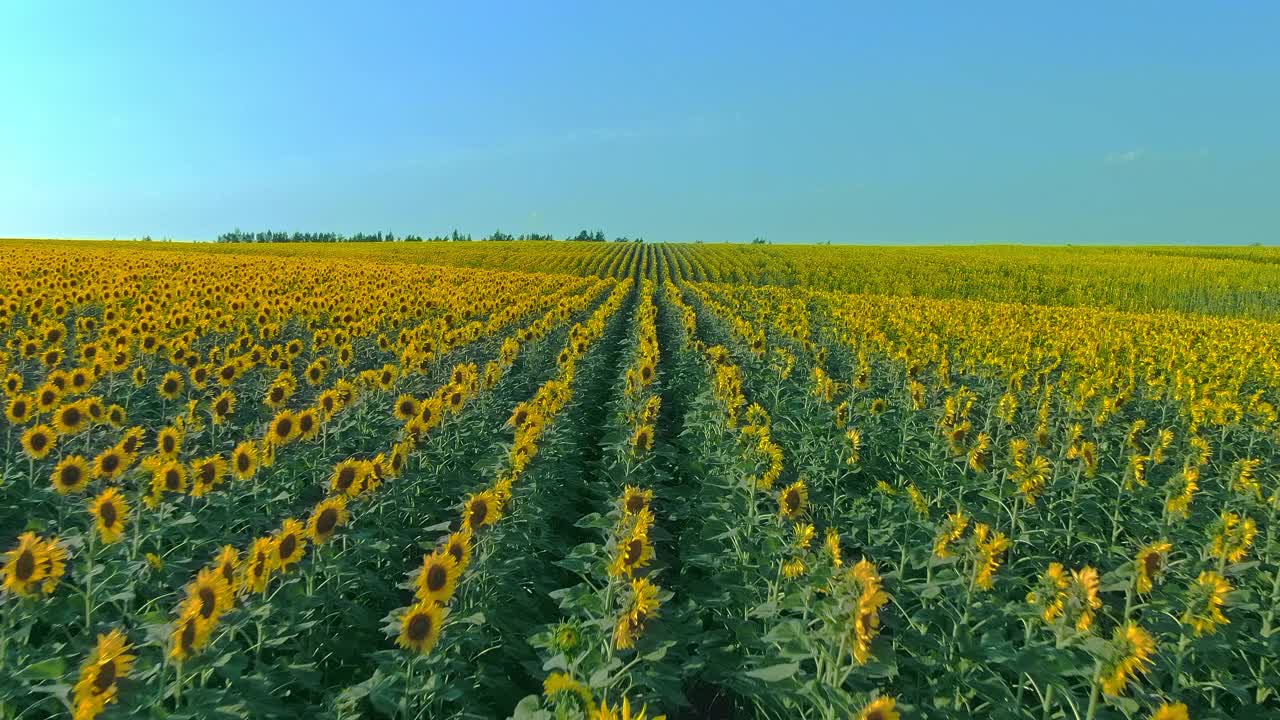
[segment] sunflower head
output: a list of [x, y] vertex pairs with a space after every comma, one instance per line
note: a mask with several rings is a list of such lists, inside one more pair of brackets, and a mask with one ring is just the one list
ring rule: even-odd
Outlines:
[[54, 490], [60, 494], [78, 493], [84, 490], [87, 485], [91, 475], [91, 470], [89, 464], [83, 457], [77, 455], [64, 457], [54, 469], [51, 480]]
[[33, 427], [24, 432], [21, 441], [24, 453], [33, 460], [42, 459], [48, 455], [57, 443], [57, 436], [53, 429], [46, 425], [40, 424]]
[[438, 550], [423, 557], [423, 563], [415, 579], [416, 594], [418, 599], [443, 605], [448, 603], [454, 593], [460, 573], [455, 558], [445, 550]]
[[440, 638], [444, 614], [441, 606], [429, 602], [421, 601], [403, 611], [400, 617], [397, 644], [402, 648], [420, 654], [427, 654], [434, 648]]
[[797, 480], [783, 490], [779, 496], [779, 513], [783, 518], [788, 520], [796, 518], [803, 512], [808, 500], [808, 490], [804, 480]]
[[116, 488], [112, 487], [107, 489], [91, 501], [89, 505], [90, 512], [94, 519], [95, 528], [102, 541], [106, 544], [113, 544], [122, 540], [129, 515], [129, 506], [123, 494]]
[[345, 496], [338, 495], [322, 501], [315, 506], [308, 520], [307, 527], [307, 534], [310, 540], [317, 545], [321, 545], [329, 541], [337, 530], [348, 523], [350, 517]]

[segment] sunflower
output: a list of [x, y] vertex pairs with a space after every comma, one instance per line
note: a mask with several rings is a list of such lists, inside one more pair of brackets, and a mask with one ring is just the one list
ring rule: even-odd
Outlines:
[[1189, 720], [1189, 716], [1188, 707], [1182, 703], [1164, 703], [1150, 716], [1149, 720]]
[[313, 544], [321, 545], [329, 541], [337, 529], [343, 527], [349, 522], [350, 516], [344, 496], [339, 495], [325, 499], [315, 506], [307, 522], [306, 535]]
[[127, 420], [127, 414], [124, 408], [117, 404], [112, 404], [106, 410], [106, 417], [107, 423], [116, 428], [123, 427]]
[[409, 454], [412, 452], [413, 444], [411, 438], [407, 438], [393, 446], [392, 451], [387, 464], [387, 473], [388, 477], [398, 477], [403, 470], [407, 462]]
[[156, 441], [156, 454], [163, 459], [176, 459], [180, 453], [184, 435], [183, 431], [175, 425], [161, 429], [157, 434]]
[[899, 720], [900, 715], [896, 708], [896, 702], [893, 698], [885, 697], [879, 697], [864, 707], [857, 716], [857, 720]]
[[444, 548], [424, 556], [422, 565], [415, 578], [416, 597], [421, 601], [443, 605], [448, 603], [456, 589], [457, 583], [461, 572], [454, 557]]
[[368, 466], [365, 462], [350, 458], [340, 462], [335, 465], [330, 481], [330, 491], [340, 494], [344, 494], [350, 497], [357, 497], [363, 489], [364, 482], [368, 472]]
[[171, 642], [169, 657], [178, 662], [182, 662], [198, 653], [207, 645], [214, 626], [213, 622], [206, 621], [201, 618], [199, 603], [188, 600], [181, 605], [178, 618], [174, 623], [170, 638]]
[[81, 667], [78, 682], [74, 685], [73, 695], [76, 708], [74, 716], [77, 720], [94, 717], [108, 705], [118, 700], [118, 680], [128, 677], [136, 658], [129, 652], [131, 648], [125, 635], [116, 628], [107, 633], [98, 635], [96, 647]]
[[1225, 605], [1227, 596], [1233, 589], [1229, 582], [1220, 574], [1212, 571], [1203, 571], [1190, 588], [1186, 597], [1186, 610], [1182, 618], [1183, 622], [1191, 625], [1196, 637], [1213, 634], [1218, 626], [1230, 623], [1222, 610]]
[[632, 435], [630, 443], [632, 451], [638, 454], [646, 452], [652, 449], [653, 437], [653, 427], [644, 425], [637, 428]]
[[627, 485], [624, 490], [622, 506], [624, 514], [633, 515], [640, 513], [644, 509], [648, 508], [653, 498], [653, 491], [650, 489], [645, 489], [635, 486]]
[[420, 403], [413, 395], [407, 394], [402, 394], [396, 401], [394, 408], [394, 416], [403, 422], [407, 422], [415, 417], [417, 417], [420, 409]]
[[231, 585], [218, 568], [204, 568], [199, 571], [195, 580], [187, 586], [187, 601], [195, 606], [200, 622], [215, 623], [221, 616], [233, 608], [234, 602]]
[[107, 489], [89, 502], [89, 513], [93, 516], [97, 532], [104, 544], [114, 544], [122, 539], [124, 530], [129, 518], [129, 506], [123, 494], [116, 488], [112, 487]]
[[17, 546], [6, 553], [4, 570], [4, 588], [26, 598], [37, 595], [41, 584], [48, 574], [50, 568], [49, 547], [32, 532], [26, 532], [19, 536]]
[[1072, 572], [1066, 607], [1066, 614], [1068, 618], [1074, 618], [1074, 624], [1077, 630], [1081, 632], [1088, 631], [1092, 625], [1097, 611], [1103, 605], [1099, 596], [1100, 586], [1100, 578], [1097, 570], [1090, 566], [1085, 566], [1081, 570]]
[[463, 508], [463, 524], [470, 531], [474, 532], [482, 527], [494, 524], [500, 519], [502, 512], [499, 501], [490, 489], [479, 493], [472, 494], [465, 502]]
[[779, 496], [778, 500], [780, 516], [784, 519], [791, 520], [797, 518], [803, 511], [808, 500], [808, 490], [804, 480], [797, 480], [782, 491]]
[[274, 410], [280, 410], [288, 400], [293, 391], [293, 387], [292, 383], [281, 379], [276, 379], [268, 389], [264, 398], [264, 404]]
[[239, 585], [243, 591], [264, 593], [272, 575], [277, 569], [277, 553], [275, 547], [275, 540], [271, 537], [259, 537], [252, 543], [243, 568], [244, 574], [243, 580]]
[[1257, 534], [1257, 527], [1254, 518], [1227, 511], [1222, 513], [1215, 526], [1216, 530], [1212, 539], [1211, 554], [1227, 563], [1236, 563], [1244, 559]]
[[227, 470], [227, 463], [219, 454], [193, 461], [190, 466], [190, 475], [192, 482], [190, 494], [194, 497], [202, 497], [211, 491], [224, 480]]
[[1158, 575], [1163, 570], [1168, 554], [1172, 549], [1172, 544], [1165, 541], [1156, 541], [1140, 549], [1135, 559], [1136, 579], [1136, 589], [1139, 594], [1145, 594], [1151, 592]]
[[579, 711], [585, 716], [594, 720], [599, 717], [594, 700], [589, 689], [570, 675], [563, 672], [553, 672], [543, 682], [543, 695], [549, 700], [555, 700], [564, 697], [571, 699], [577, 706]]
[[157, 465], [153, 471], [149, 494], [146, 499], [149, 507], [156, 507], [165, 493], [174, 494], [180, 494], [186, 492], [188, 479], [185, 466], [174, 459]]
[[275, 536], [276, 566], [285, 572], [304, 558], [307, 546], [306, 527], [296, 519], [290, 518], [284, 521]]
[[23, 376], [15, 372], [11, 372], [5, 377], [4, 384], [4, 391], [7, 396], [12, 397], [21, 391], [24, 386], [24, 381]]
[[1153, 665], [1152, 656], [1156, 648], [1156, 642], [1149, 633], [1135, 623], [1131, 622], [1115, 629], [1112, 639], [1113, 656], [1098, 679], [1106, 695], [1117, 696], [1123, 693], [1129, 681], [1146, 672]]
[[421, 601], [406, 609], [400, 617], [400, 628], [396, 643], [402, 648], [421, 654], [428, 653], [434, 648], [440, 637], [443, 619], [442, 607], [433, 603]]
[[471, 531], [465, 528], [451, 534], [445, 544], [444, 552], [453, 558], [458, 573], [461, 574], [469, 565], [471, 559], [472, 549], [471, 541], [472, 537]]
[[51, 483], [60, 496], [70, 493], [78, 493], [84, 490], [91, 476], [90, 464], [81, 456], [75, 455], [64, 457], [56, 466], [51, 477]]
[[239, 552], [233, 545], [224, 545], [214, 559], [212, 567], [223, 579], [232, 592], [236, 592], [237, 574], [239, 567]]
[[135, 426], [124, 433], [121, 440], [118, 445], [125, 454], [130, 455], [137, 453], [142, 446], [146, 431], [144, 428]]
[[[11, 424], [19, 426], [26, 424], [33, 415], [34, 407], [31, 399], [24, 395], [18, 395], [11, 397], [6, 409], [6, 417]], [[54, 401], [56, 404], [57, 398], [55, 395]]]
[[298, 426], [295, 414], [288, 410], [281, 410], [272, 420], [269, 424], [266, 439], [269, 443], [279, 446], [287, 444], [297, 436]]
[[147, 381], [147, 374], [146, 369], [140, 365], [132, 371], [131, 377], [135, 387], [141, 387], [145, 385]]
[[176, 371], [169, 371], [161, 379], [157, 387], [157, 392], [161, 398], [172, 401], [177, 399], [181, 394], [184, 388], [184, 381], [180, 373]]
[[90, 418], [82, 402], [64, 404], [53, 412], [54, 425], [60, 435], [65, 436], [76, 434], [87, 427], [90, 422]]
[[57, 436], [54, 430], [47, 425], [39, 424], [27, 430], [21, 437], [21, 444], [26, 455], [33, 460], [40, 460], [47, 456], [57, 443]]
[[223, 390], [214, 400], [211, 406], [211, 414], [213, 425], [220, 425], [226, 423], [234, 412], [236, 407], [237, 400], [236, 395], [229, 390]]
[[615, 550], [615, 555], [609, 569], [610, 576], [617, 577], [623, 575], [631, 576], [634, 572], [647, 566], [652, 560], [654, 556], [653, 548], [646, 533], [633, 531], [629, 536], [619, 542]]
[[297, 413], [296, 418], [298, 429], [298, 439], [306, 441], [314, 438], [318, 433], [320, 428], [319, 415], [318, 411], [314, 408], [307, 408]]
[[827, 553], [831, 560], [833, 566], [839, 568], [843, 566], [842, 554], [840, 537], [838, 531], [833, 528], [827, 528], [825, 535], [824, 542]]
[[240, 443], [234, 450], [232, 454], [231, 467], [232, 473], [237, 479], [246, 480], [250, 478], [255, 474], [258, 464], [258, 455], [256, 445], [253, 441], [246, 440]]

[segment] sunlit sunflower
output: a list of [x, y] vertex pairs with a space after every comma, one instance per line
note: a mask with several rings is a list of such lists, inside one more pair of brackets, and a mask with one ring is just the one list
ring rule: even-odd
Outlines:
[[[24, 395], [19, 394], [12, 397], [6, 407], [5, 414], [7, 420], [12, 424], [16, 426], [20, 426], [24, 425], [31, 419], [34, 414], [35, 408], [30, 398]], [[57, 398], [53, 398], [55, 403]]]
[[797, 480], [782, 491], [779, 496], [778, 500], [780, 516], [784, 519], [791, 520], [800, 516], [803, 512], [808, 500], [808, 488], [803, 480]]
[[[34, 408], [42, 413], [50, 412], [63, 397], [63, 390], [52, 382], [47, 382], [36, 390], [34, 396]], [[9, 406], [16, 416], [17, 409], [13, 403], [19, 399], [15, 397]], [[30, 417], [31, 405], [26, 403], [27, 417]], [[23, 420], [13, 420], [20, 424]]]
[[405, 394], [401, 394], [395, 403], [394, 410], [394, 416], [403, 422], [407, 422], [412, 419], [418, 416], [420, 405], [419, 401], [413, 395]]
[[258, 456], [256, 443], [252, 441], [243, 441], [233, 450], [231, 462], [231, 471], [238, 480], [247, 480], [255, 474], [258, 464]]
[[144, 428], [135, 426], [126, 431], [117, 446], [127, 455], [132, 456], [139, 452], [142, 447], [146, 432]]
[[369, 469], [367, 463], [353, 458], [349, 458], [336, 464], [330, 479], [330, 488], [332, 492], [346, 495], [350, 497], [356, 497], [362, 492], [367, 474]]
[[896, 702], [893, 698], [885, 697], [879, 697], [864, 707], [857, 716], [857, 720], [899, 720], [900, 715], [896, 708]]
[[227, 422], [235, 411], [237, 399], [235, 394], [228, 390], [223, 390], [214, 400], [211, 405], [211, 417], [214, 425], [221, 425]]
[[252, 544], [243, 565], [244, 578], [238, 585], [243, 592], [251, 592], [264, 593], [272, 575], [278, 569], [277, 562], [277, 556], [274, 537], [258, 537]]
[[73, 690], [76, 720], [95, 717], [109, 704], [116, 702], [119, 690], [118, 681], [128, 677], [136, 658], [130, 653], [131, 647], [125, 635], [117, 628], [108, 633], [98, 635], [96, 647], [81, 666], [78, 680]]
[[1117, 696], [1123, 693], [1128, 683], [1139, 675], [1146, 672], [1153, 664], [1152, 656], [1156, 648], [1155, 640], [1149, 633], [1135, 623], [1130, 622], [1115, 629], [1112, 639], [1112, 657], [1104, 667], [1099, 678], [1103, 690], [1107, 695]]
[[192, 461], [190, 468], [191, 487], [190, 494], [194, 497], [202, 497], [216, 488], [225, 478], [227, 471], [227, 463], [219, 454]]
[[660, 589], [646, 578], [636, 578], [631, 581], [629, 596], [615, 624], [613, 639], [615, 648], [620, 649], [628, 649], [633, 647], [649, 621], [657, 616], [660, 603], [658, 595]]
[[180, 494], [186, 492], [188, 481], [186, 469], [184, 465], [175, 460], [170, 460], [156, 465], [152, 473], [149, 493], [144, 500], [149, 507], [153, 508], [158, 507], [165, 494]]
[[176, 459], [181, 451], [184, 434], [180, 428], [171, 426], [162, 429], [157, 433], [156, 440], [156, 453], [160, 458], [167, 459]]
[[421, 601], [436, 603], [442, 605], [447, 604], [455, 591], [460, 571], [452, 555], [442, 549], [424, 556], [422, 565], [415, 579], [416, 597]]
[[32, 532], [26, 532], [18, 537], [18, 545], [6, 553], [4, 571], [4, 588], [20, 596], [29, 597], [38, 594], [41, 582], [46, 578], [49, 570], [49, 553], [47, 545]]
[[623, 496], [622, 507], [624, 514], [632, 515], [640, 513], [644, 509], [648, 508], [653, 498], [653, 491], [650, 489], [643, 489], [637, 486], [629, 485], [625, 487]]
[[298, 520], [290, 518], [284, 521], [275, 536], [276, 565], [285, 572], [304, 558], [308, 542], [305, 526]]
[[1227, 563], [1237, 563], [1245, 558], [1257, 534], [1257, 525], [1252, 517], [1227, 511], [1222, 513], [1215, 525], [1211, 548], [1212, 555]]
[[297, 413], [296, 418], [298, 429], [298, 439], [305, 441], [313, 439], [318, 434], [320, 427], [319, 412], [314, 408], [307, 408]]
[[90, 513], [94, 519], [96, 530], [100, 539], [106, 544], [113, 544], [121, 540], [129, 518], [130, 509], [124, 496], [117, 488], [109, 488], [90, 501], [89, 506]]
[[1210, 635], [1216, 632], [1217, 627], [1230, 622], [1223, 612], [1228, 594], [1232, 592], [1232, 586], [1222, 575], [1211, 571], [1203, 571], [1189, 589], [1186, 596], [1186, 610], [1181, 621], [1191, 625], [1196, 636]]
[[464, 527], [473, 532], [485, 526], [492, 525], [500, 519], [502, 512], [500, 504], [491, 489], [472, 494], [464, 503], [462, 512]]
[[277, 446], [283, 446], [296, 438], [298, 431], [298, 425], [295, 414], [288, 410], [282, 410], [269, 422], [266, 438], [267, 442]]
[[589, 689], [566, 672], [553, 672], [543, 681], [543, 696], [549, 700], [554, 701], [566, 699], [575, 704], [578, 711], [584, 716], [596, 720], [598, 714], [594, 699]]
[[181, 374], [176, 371], [169, 371], [161, 379], [157, 387], [157, 391], [160, 397], [172, 401], [177, 399], [181, 394], [184, 388], [184, 382]]
[[57, 493], [63, 495], [82, 492], [86, 487], [91, 476], [91, 470], [88, 461], [80, 455], [66, 456], [56, 465], [51, 476], [51, 483]]
[[843, 566], [843, 563], [840, 538], [839, 534], [833, 527], [826, 530], [824, 541], [826, 552], [834, 567], [839, 568]]
[[1147, 545], [1139, 550], [1135, 559], [1136, 581], [1136, 589], [1138, 593], [1145, 594], [1150, 593], [1159, 575], [1163, 570], [1167, 560], [1167, 555], [1172, 549], [1172, 544], [1164, 541], [1158, 541]]
[[399, 632], [396, 643], [402, 648], [421, 654], [428, 653], [434, 648], [440, 637], [443, 620], [443, 612], [441, 606], [428, 602], [418, 602], [404, 611], [400, 617]]
[[465, 528], [451, 534], [445, 544], [444, 551], [453, 558], [458, 572], [463, 572], [469, 565], [471, 559], [472, 549], [471, 541], [473, 536], [470, 531]]
[[36, 425], [24, 432], [21, 438], [21, 444], [26, 455], [33, 460], [45, 459], [55, 446], [57, 441], [57, 436], [53, 429], [45, 424]]
[[1150, 716], [1149, 720], [1190, 720], [1189, 716], [1188, 707], [1182, 703], [1164, 703]]
[[643, 425], [635, 429], [631, 437], [630, 446], [633, 452], [637, 454], [647, 452], [652, 449], [654, 431], [652, 427], [647, 425]]
[[186, 587], [188, 602], [195, 606], [199, 620], [210, 623], [216, 622], [222, 615], [231, 610], [234, 605], [234, 599], [231, 586], [217, 568], [204, 568], [199, 571], [195, 580]]
[[188, 600], [182, 604], [170, 635], [170, 644], [169, 657], [178, 662], [182, 662], [194, 656], [206, 647], [215, 623], [204, 620], [200, 615], [199, 603]]
[[337, 529], [345, 526], [349, 521], [350, 515], [347, 509], [347, 504], [344, 496], [339, 495], [325, 499], [316, 505], [313, 509], [307, 523], [307, 535], [314, 544], [321, 545], [329, 541], [333, 536]]
[[123, 427], [127, 420], [127, 414], [124, 408], [117, 404], [112, 404], [106, 410], [106, 418], [108, 423], [113, 427], [118, 428]]
[[147, 381], [147, 373], [145, 367], [138, 365], [133, 371], [131, 376], [134, 386], [139, 388], [145, 385]]
[[55, 410], [53, 414], [54, 426], [60, 435], [65, 436], [73, 435], [85, 429], [89, 424], [90, 420], [89, 416], [81, 402], [76, 402], [63, 405]]
[[647, 566], [653, 560], [654, 552], [651, 542], [645, 532], [633, 532], [619, 541], [614, 553], [614, 558], [609, 568], [610, 575], [616, 577], [624, 575], [631, 576], [634, 572]]

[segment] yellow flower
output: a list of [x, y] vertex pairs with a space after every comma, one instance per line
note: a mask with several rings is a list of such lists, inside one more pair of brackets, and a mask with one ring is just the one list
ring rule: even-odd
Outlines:
[[1155, 581], [1165, 565], [1168, 553], [1172, 550], [1172, 544], [1165, 541], [1158, 541], [1149, 544], [1140, 549], [1135, 559], [1136, 581], [1136, 589], [1138, 593], [1143, 594], [1149, 593], [1153, 589]]
[[307, 535], [311, 541], [317, 545], [322, 545], [331, 539], [336, 530], [344, 526], [349, 522], [350, 514], [347, 508], [347, 502], [344, 496], [339, 495], [325, 499], [314, 507], [307, 523]]
[[416, 595], [419, 600], [443, 605], [449, 602], [455, 591], [460, 573], [456, 560], [447, 551], [439, 550], [424, 556], [422, 565], [415, 580]]
[[51, 482], [54, 489], [58, 494], [63, 495], [82, 492], [86, 487], [91, 476], [91, 471], [88, 463], [83, 457], [76, 455], [64, 457], [56, 466], [51, 476]]
[[123, 494], [117, 489], [113, 487], [105, 490], [89, 503], [89, 510], [94, 519], [96, 530], [101, 540], [106, 544], [113, 544], [121, 540], [129, 517], [129, 506]]
[[881, 697], [874, 700], [863, 708], [858, 716], [858, 720], [899, 720], [900, 716], [896, 709], [896, 700], [886, 697]]
[[949, 514], [935, 537], [934, 546], [934, 555], [939, 558], [947, 558], [953, 556], [949, 547], [959, 541], [970, 522], [969, 517], [962, 509]]
[[1186, 600], [1187, 605], [1182, 621], [1191, 625], [1196, 636], [1213, 634], [1218, 626], [1229, 623], [1222, 610], [1225, 605], [1227, 596], [1232, 590], [1230, 583], [1220, 574], [1210, 571], [1203, 571], [1189, 589]]
[[1256, 522], [1249, 516], [1242, 516], [1229, 511], [1222, 513], [1217, 524], [1217, 531], [1212, 541], [1211, 555], [1229, 563], [1235, 563], [1243, 560], [1252, 544], [1257, 533]]
[[1114, 696], [1122, 694], [1130, 681], [1148, 670], [1153, 665], [1152, 656], [1156, 648], [1156, 644], [1152, 636], [1135, 623], [1131, 622], [1115, 629], [1112, 640], [1113, 657], [1102, 670], [1099, 680], [1105, 693]]
[[1187, 706], [1182, 703], [1164, 703], [1150, 716], [1149, 720], [1190, 720]]
[[597, 713], [594, 699], [587, 687], [567, 673], [561, 672], [553, 672], [543, 682], [543, 696], [549, 700], [558, 700], [566, 697], [576, 704], [578, 709], [584, 716], [591, 717]]
[[81, 666], [79, 678], [73, 689], [76, 718], [94, 717], [110, 704], [116, 702], [119, 690], [117, 681], [127, 678], [133, 667], [135, 656], [130, 653], [131, 648], [124, 634], [117, 628], [107, 633], [98, 635], [97, 643], [93, 651]]
[[797, 480], [782, 491], [778, 497], [779, 513], [783, 519], [794, 519], [800, 516], [804, 510], [808, 500], [808, 490], [804, 480]]

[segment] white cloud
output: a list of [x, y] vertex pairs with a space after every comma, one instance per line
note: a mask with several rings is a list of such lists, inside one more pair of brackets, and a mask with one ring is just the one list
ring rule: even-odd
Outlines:
[[1109, 153], [1105, 158], [1106, 164], [1127, 164], [1135, 162], [1144, 157], [1145, 153], [1144, 149], [1139, 148], [1126, 151]]

